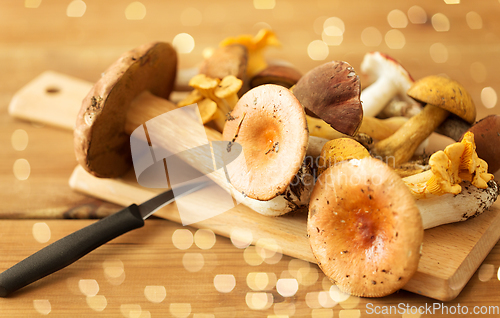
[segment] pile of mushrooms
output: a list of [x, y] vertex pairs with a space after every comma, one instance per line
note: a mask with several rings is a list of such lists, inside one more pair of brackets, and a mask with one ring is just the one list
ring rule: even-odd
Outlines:
[[[345, 61], [333, 61], [320, 65], [303, 75], [290, 64], [269, 64], [263, 53], [266, 47], [280, 45], [274, 33], [265, 29], [254, 36], [243, 36], [227, 39], [207, 58], [186, 78], [180, 79], [191, 92], [177, 104], [168, 100], [177, 79], [177, 55], [171, 44], [158, 42], [147, 44], [125, 53], [103, 75], [83, 101], [74, 134], [76, 157], [81, 166], [98, 177], [120, 177], [131, 168], [130, 136], [137, 127], [166, 112], [197, 104], [209, 142], [222, 142], [227, 156], [239, 145], [241, 151], [227, 167], [226, 176], [215, 175], [214, 181], [232, 194], [234, 198], [261, 214], [275, 216], [301, 210], [308, 211], [307, 230], [312, 250], [322, 270], [344, 292], [359, 296], [376, 297], [389, 294], [403, 287], [417, 269], [424, 229], [467, 219], [480, 214], [491, 206], [498, 196], [499, 188], [492, 175], [500, 166], [491, 140], [499, 140], [498, 116], [490, 116], [475, 124], [475, 108], [471, 97], [459, 83], [441, 76], [430, 76], [415, 81], [401, 65], [387, 55], [376, 52], [368, 53], [361, 66], [362, 77]], [[457, 142], [420, 163], [412, 162], [417, 149], [433, 131], [440, 129], [454, 135]], [[182, 159], [206, 174], [215, 171], [211, 154], [197, 153]], [[187, 116], [179, 125], [158, 128], [166, 132], [180, 128], [189, 136], [189, 127], [198, 123]], [[175, 153], [179, 151], [170, 140], [160, 140], [158, 146]], [[403, 165], [410, 167], [404, 179], [398, 168]], [[360, 78], [367, 79], [362, 91]]]

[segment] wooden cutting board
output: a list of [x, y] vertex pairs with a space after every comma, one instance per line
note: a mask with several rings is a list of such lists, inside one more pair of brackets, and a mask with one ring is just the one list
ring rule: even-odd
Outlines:
[[[497, 202], [490, 210], [477, 218], [460, 223], [442, 226], [425, 231], [424, 243], [418, 271], [403, 289], [443, 301], [450, 300], [457, 296], [500, 238], [500, 206]], [[217, 234], [237, 240], [240, 234], [251, 232], [253, 244], [269, 249], [278, 250], [284, 254], [315, 263], [306, 234], [306, 214], [295, 214], [274, 218], [263, 216], [240, 204], [231, 210], [191, 226], [210, 229]], [[9, 109], [11, 115], [19, 118], [37, 121], [69, 129], [73, 127], [80, 102], [93, 84], [53, 72], [46, 72], [19, 91], [12, 100]], [[121, 179], [105, 179], [97, 178], [89, 174], [82, 167], [76, 167], [70, 179], [70, 186], [77, 191], [121, 205], [143, 202], [162, 190], [142, 187], [137, 183], [133, 171]], [[180, 217], [175, 203], [161, 209], [154, 215], [180, 223]]]

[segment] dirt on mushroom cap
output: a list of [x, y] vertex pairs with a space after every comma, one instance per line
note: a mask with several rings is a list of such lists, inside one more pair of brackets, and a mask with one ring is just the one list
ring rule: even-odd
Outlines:
[[272, 84], [257, 86], [248, 92], [239, 100], [226, 123], [223, 133], [223, 139], [238, 143], [242, 146], [244, 155], [237, 158], [234, 162], [234, 166], [241, 168], [229, 170], [231, 183], [235, 188], [251, 198], [259, 200], [269, 200], [284, 192], [299, 170], [302, 164], [307, 149], [308, 133], [304, 110], [293, 94], [284, 87]]
[[307, 229], [309, 234], [311, 247], [321, 269], [342, 291], [356, 296], [377, 297], [390, 294], [401, 288], [417, 270], [423, 236], [423, 229], [420, 213], [410, 192], [395, 172], [381, 161], [371, 158], [365, 158], [341, 163], [328, 169], [319, 177], [311, 196]]

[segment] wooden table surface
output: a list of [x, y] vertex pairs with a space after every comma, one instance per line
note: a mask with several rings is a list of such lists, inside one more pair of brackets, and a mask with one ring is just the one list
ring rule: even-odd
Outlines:
[[[497, 96], [500, 92], [500, 0], [471, 1], [404, 1], [295, 1], [269, 0], [208, 2], [197, 0], [181, 2], [144, 0], [140, 2], [112, 0], [105, 1], [7, 0], [0, 3], [0, 203], [0, 272], [51, 242], [93, 222], [90, 218], [102, 217], [118, 210], [119, 206], [73, 192], [67, 183], [76, 163], [72, 148], [72, 134], [67, 131], [11, 118], [7, 111], [9, 101], [17, 90], [45, 70], [53, 70], [90, 81], [96, 81], [103, 70], [123, 52], [146, 42], [157, 40], [172, 42], [177, 34], [186, 33], [193, 37], [195, 45], [191, 52], [180, 54], [180, 68], [196, 65], [202, 58], [204, 49], [216, 46], [223, 38], [243, 33], [255, 34], [261, 27], [271, 27], [282, 42], [282, 48], [268, 50], [267, 57], [288, 60], [303, 72], [328, 60], [345, 60], [358, 69], [365, 52], [377, 50], [385, 52], [402, 62], [414, 78], [443, 73], [461, 82], [470, 92], [478, 109], [478, 118], [499, 112]], [[483, 313], [482, 317], [498, 317], [500, 308], [500, 242], [495, 246], [459, 296], [454, 300], [444, 303], [403, 291], [381, 299], [362, 299], [339, 294], [316, 266], [279, 254], [270, 254], [242, 242], [214, 235], [209, 231], [186, 227], [160, 219], [151, 219], [144, 228], [121, 237], [98, 249], [71, 266], [0, 301], [0, 317], [37, 317], [45, 315], [63, 317], [377, 317], [375, 313], [391, 306], [400, 306], [384, 317], [439, 317], [453, 312]], [[324, 25], [340, 20], [345, 28], [340, 44], [329, 46], [325, 56], [308, 50], [309, 43], [318, 44]], [[424, 314], [415, 313], [420, 305]]]

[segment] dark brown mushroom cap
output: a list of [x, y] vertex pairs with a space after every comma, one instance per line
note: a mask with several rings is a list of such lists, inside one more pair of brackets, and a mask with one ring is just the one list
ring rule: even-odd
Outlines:
[[304, 107], [329, 124], [338, 131], [348, 135], [354, 135], [361, 124], [363, 116], [363, 112], [360, 97], [361, 90], [359, 77], [356, 73], [351, 65], [346, 62], [340, 61], [332, 61], [316, 67], [304, 75], [297, 83], [293, 89], [293, 92], [302, 105]]
[[280, 65], [269, 65], [269, 66], [251, 78], [250, 83], [250, 87], [254, 87], [265, 84], [274, 84], [283, 86], [289, 88], [296, 84], [303, 75], [296, 69], [290, 66]]
[[353, 295], [368, 297], [378, 297], [390, 294], [403, 287], [417, 270], [424, 230], [419, 210], [411, 193], [398, 175], [382, 161], [369, 157], [365, 159], [346, 161], [330, 167], [320, 175], [311, 194], [307, 227], [311, 247], [321, 269], [343, 292]]
[[478, 157], [486, 161], [488, 165], [488, 172], [495, 173], [500, 167], [500, 115], [489, 115], [479, 121], [469, 129], [474, 135], [474, 139], [476, 146], [476, 150]]
[[476, 108], [471, 96], [462, 85], [455, 81], [446, 77], [433, 75], [418, 79], [407, 92], [408, 95], [418, 101], [440, 107], [458, 116], [471, 124], [476, 120]]
[[124, 129], [130, 104], [134, 98], [144, 91], [148, 91], [157, 96], [167, 99], [172, 91], [175, 82], [177, 63], [177, 54], [174, 48], [168, 43], [154, 42], [139, 47], [123, 54], [115, 63], [110, 66], [84, 99], [78, 116], [74, 133], [74, 144], [76, 157], [79, 164], [92, 174], [101, 177], [119, 177], [129, 170], [132, 164], [129, 135], [125, 133]]
[[217, 48], [211, 56], [203, 61], [199, 69], [199, 73], [207, 75], [208, 77], [221, 79], [229, 75], [232, 75], [240, 79], [245, 80], [248, 61], [248, 51], [245, 46], [238, 44], [232, 44], [227, 46]]
[[224, 126], [223, 139], [238, 143], [242, 148], [244, 156], [240, 156], [230, 164], [229, 178], [233, 187], [251, 198], [264, 201], [269, 200], [283, 193], [294, 178], [301, 167], [306, 153], [309, 135], [304, 110], [294, 95], [284, 87], [272, 84], [267, 84], [253, 88], [243, 95], [235, 106]]

